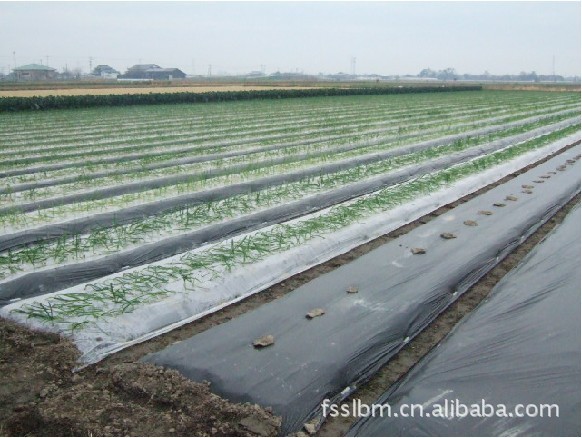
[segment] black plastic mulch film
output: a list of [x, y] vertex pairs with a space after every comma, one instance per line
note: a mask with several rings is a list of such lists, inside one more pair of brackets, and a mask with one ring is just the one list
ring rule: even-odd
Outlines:
[[[403, 381], [380, 398], [376, 404], [389, 404], [397, 414], [401, 405], [427, 404], [425, 413], [448, 404], [451, 414], [453, 403], [482, 406], [484, 398], [500, 416], [451, 418], [415, 416], [406, 418], [381, 416], [363, 418], [350, 430], [350, 435], [369, 436], [581, 436], [580, 400], [581, 394], [580, 340], [580, 288], [581, 268], [580, 246], [581, 234], [580, 206], [578, 205], [554, 231], [527, 256], [525, 260], [498, 283], [487, 300], [471, 314], [461, 321], [446, 339], [411, 371]], [[543, 417], [534, 415], [544, 405], [558, 405], [552, 416], [548, 407]], [[515, 408], [519, 405], [531, 405], [528, 417], [525, 409]], [[491, 410], [479, 409], [474, 413], [491, 415]], [[503, 416], [504, 411], [514, 416]]]
[[[275, 207], [223, 223], [208, 226], [192, 232], [169, 238], [131, 250], [81, 263], [69, 264], [46, 271], [29, 273], [0, 284], [0, 306], [8, 304], [12, 299], [27, 298], [53, 292], [114, 273], [126, 268], [154, 262], [213, 242], [270, 225], [287, 221], [378, 190], [388, 186], [404, 182], [425, 174], [441, 170], [503, 148], [531, 137], [533, 131], [495, 141], [419, 165], [369, 179], [297, 201]], [[425, 149], [443, 141], [443, 139], [421, 143], [368, 157], [260, 179], [256, 181], [212, 189], [159, 202], [127, 208], [116, 212], [99, 214], [65, 223], [45, 226], [36, 229], [0, 236], [0, 251], [68, 234], [83, 233], [95, 228], [109, 226], [113, 220], [119, 225], [150, 215], [174, 209], [179, 205], [194, 205], [198, 203], [218, 200], [239, 194], [252, 193], [280, 183], [300, 180], [309, 174], [329, 173], [352, 167], [357, 163], [369, 163], [390, 157]], [[535, 130], [538, 134], [569, 125], [572, 120]]]
[[[543, 183], [532, 183], [542, 175], [580, 154], [580, 146], [576, 146], [527, 172], [463, 204], [416, 229], [327, 274], [321, 276], [283, 297], [163, 350], [145, 357], [144, 361], [174, 368], [193, 380], [210, 382], [213, 391], [234, 401], [255, 403], [272, 407], [275, 413], [283, 417], [282, 434], [286, 435], [302, 428], [304, 422], [321, 415], [321, 402], [327, 398], [337, 402], [373, 374], [452, 302], [561, 207], [580, 191], [580, 171], [578, 162], [568, 165], [565, 171], [558, 171]], [[253, 349], [252, 341], [266, 335], [273, 335], [275, 343], [261, 350]], [[311, 320], [304, 316], [314, 308], [322, 308], [326, 314]], [[454, 233], [458, 238], [446, 240], [439, 236], [445, 232]], [[426, 254], [412, 255], [413, 247], [425, 248]], [[524, 184], [535, 186], [531, 194], [522, 193]], [[467, 220], [477, 221], [477, 226], [464, 225]], [[345, 293], [353, 285], [358, 293]], [[492, 215], [479, 214], [487, 209]], [[506, 205], [495, 208], [494, 203]]]

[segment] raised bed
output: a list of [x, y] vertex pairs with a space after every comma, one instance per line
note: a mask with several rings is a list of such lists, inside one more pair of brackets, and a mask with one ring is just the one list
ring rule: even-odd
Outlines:
[[[576, 147], [464, 204], [405, 235], [303, 286], [282, 298], [147, 357], [146, 361], [175, 368], [191, 379], [210, 381], [215, 392], [235, 401], [246, 401], [272, 407], [276, 413], [283, 416], [283, 434], [301, 429], [304, 422], [321, 413], [321, 402], [326, 398], [337, 401], [348, 395], [391, 357], [444, 309], [580, 190], [580, 166], [569, 166], [566, 172], [558, 172], [543, 184], [537, 184], [532, 194], [524, 194], [522, 188], [580, 153], [580, 148]], [[258, 351], [252, 347], [252, 341], [266, 335], [273, 335], [275, 344]], [[315, 308], [322, 308], [326, 314], [308, 321], [304, 316]], [[439, 235], [446, 232], [455, 234], [457, 239], [444, 239]], [[422, 248], [427, 253], [414, 255], [412, 248]], [[475, 221], [478, 226], [467, 226], [465, 221]], [[352, 286], [358, 293], [346, 293]], [[238, 278], [241, 288], [245, 280]], [[491, 215], [479, 214], [491, 210]], [[505, 207], [494, 207], [503, 202]]]
[[[564, 222], [530, 253], [523, 262], [501, 280], [484, 303], [459, 323], [446, 339], [413, 368], [409, 374], [375, 403], [391, 405], [397, 414], [401, 405], [422, 404], [429, 414], [448, 404], [450, 419], [435, 415], [404, 418], [391, 416], [361, 419], [349, 432], [352, 436], [579, 436], [581, 431], [580, 402], [581, 391], [580, 380], [580, 281], [581, 271], [580, 242], [581, 236], [580, 205], [568, 214]], [[466, 406], [482, 416], [453, 417], [452, 402]], [[491, 405], [495, 415], [491, 415], [491, 408], [485, 408], [485, 403]], [[531, 417], [535, 410], [544, 414]]]

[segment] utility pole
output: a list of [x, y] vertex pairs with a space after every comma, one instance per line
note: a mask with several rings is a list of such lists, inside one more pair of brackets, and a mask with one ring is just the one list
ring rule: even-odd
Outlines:
[[15, 69], [17, 66], [16, 62], [16, 58], [15, 51], [13, 51], [13, 64]]
[[195, 60], [196, 59], [192, 58], [192, 74], [194, 77], [195, 73]]
[[356, 57], [352, 56], [351, 59], [351, 76], [354, 76], [355, 78], [356, 72]]
[[555, 64], [555, 55], [553, 55], [553, 59], [552, 62], [553, 66], [552, 68], [553, 74], [552, 72], [553, 77], [553, 81], [556, 82]]
[[46, 65], [48, 68], [49, 64], [49, 55], [47, 55], [45, 56], [46, 60]]
[[89, 74], [91, 74], [93, 70], [92, 65], [93, 61], [93, 57], [90, 56], [89, 59]]
[[212, 66], [213, 65], [209, 64], [208, 69], [208, 77], [211, 77], [212, 75]]

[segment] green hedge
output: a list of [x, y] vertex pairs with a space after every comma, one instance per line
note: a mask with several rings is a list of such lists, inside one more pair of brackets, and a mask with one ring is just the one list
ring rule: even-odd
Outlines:
[[0, 112], [34, 110], [81, 108], [101, 106], [150, 105], [161, 104], [201, 103], [257, 99], [272, 99], [329, 96], [372, 95], [471, 91], [480, 91], [482, 86], [415, 86], [413, 87], [381, 87], [359, 88], [324, 88], [302, 89], [282, 89], [235, 91], [224, 91], [197, 93], [193, 92], [159, 93], [111, 95], [86, 95], [15, 97], [0, 97]]

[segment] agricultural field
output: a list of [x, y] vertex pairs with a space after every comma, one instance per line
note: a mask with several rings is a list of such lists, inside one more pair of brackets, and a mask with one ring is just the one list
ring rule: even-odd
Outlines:
[[113, 85], [88, 85], [78, 84], [76, 87], [73, 85], [63, 88], [40, 86], [41, 88], [20, 89], [15, 87], [11, 89], [0, 89], [0, 97], [20, 97], [45, 96], [99, 95], [125, 94], [164, 93], [189, 92], [196, 92], [200, 93], [209, 92], [248, 91], [275, 89], [298, 89], [317, 88], [312, 84], [308, 84], [304, 86], [298, 85], [256, 85], [234, 84], [215, 85], [211, 84], [173, 84], [169, 85], [125, 86], [117, 84]]
[[[377, 254], [341, 267], [334, 275], [316, 275], [313, 281], [274, 301], [167, 348], [155, 348], [143, 361], [177, 370], [195, 382], [209, 381], [219, 395], [236, 403], [257, 403], [282, 418], [282, 433], [295, 433], [319, 415], [320, 396], [346, 397], [471, 286], [580, 191], [580, 94], [536, 91], [461, 91], [423, 94], [340, 96], [0, 113], [0, 316], [11, 323], [64, 337], [80, 352], [74, 367], [82, 372], [198, 321], [255, 296], [298, 275], [394, 231], [543, 160], [518, 178], [462, 205], [434, 222], [459, 237], [467, 229], [477, 229], [470, 245], [461, 238], [445, 242], [436, 235], [433, 242], [423, 227]], [[288, 376], [289, 391], [280, 391], [264, 382], [263, 373], [278, 374]], [[255, 338], [277, 332], [274, 345], [258, 351], [251, 346]], [[289, 315], [324, 307], [327, 313], [313, 321]], [[377, 285], [390, 283], [394, 301], [383, 301], [386, 289], [366, 291], [372, 278]], [[319, 354], [334, 358], [333, 363], [311, 363], [306, 358]], [[360, 336], [339, 329], [351, 319]], [[386, 282], [388, 260], [399, 269]], [[253, 368], [232, 370], [232, 363], [252, 363]], [[349, 344], [340, 354], [329, 339]], [[285, 359], [267, 357], [280, 345]], [[447, 297], [431, 287], [446, 285]], [[399, 309], [398, 315], [385, 316], [386, 308]], [[322, 323], [317, 333], [307, 325]], [[466, 223], [453, 226], [461, 215]], [[311, 388], [298, 395], [296, 388]]]

